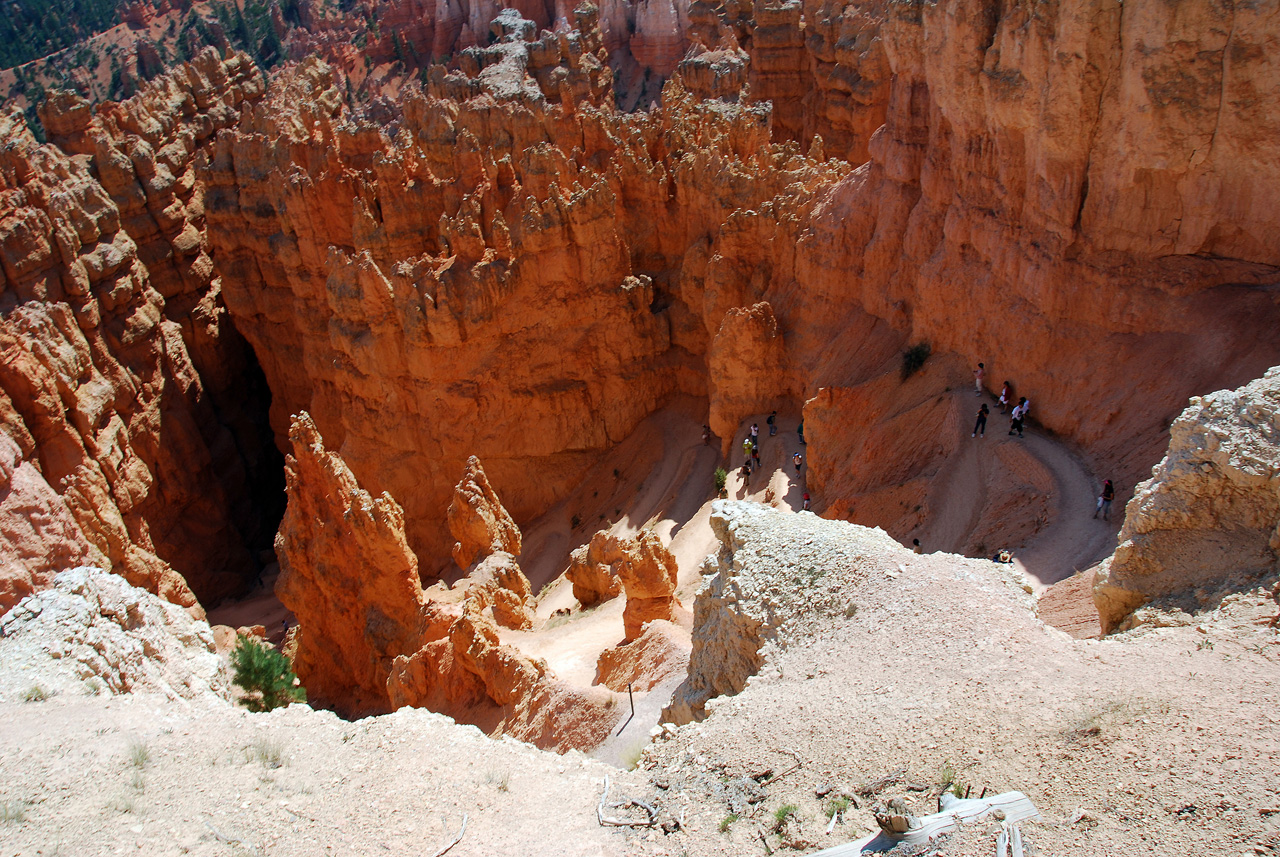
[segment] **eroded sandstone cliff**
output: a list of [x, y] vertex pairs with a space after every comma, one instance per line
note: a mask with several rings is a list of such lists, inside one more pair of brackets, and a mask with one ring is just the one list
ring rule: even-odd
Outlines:
[[1168, 453], [1152, 473], [1152, 478], [1140, 484], [1127, 507], [1116, 553], [1099, 571], [1093, 589], [1104, 633], [1112, 631], [1137, 607], [1156, 598], [1194, 610], [1212, 607], [1226, 592], [1275, 573], [1280, 543], [1280, 368], [1273, 368], [1262, 378], [1233, 391], [1220, 391], [1195, 399], [1172, 426]]
[[246, 388], [252, 356], [236, 335], [219, 297], [219, 282], [203, 243], [203, 189], [194, 172], [201, 146], [216, 129], [235, 121], [239, 102], [262, 94], [263, 79], [243, 57], [220, 58], [212, 52], [130, 101], [94, 112], [74, 97], [53, 98], [43, 112], [50, 133], [67, 148], [36, 144], [17, 113], [0, 122], [5, 149], [0, 174], [0, 240], [4, 273], [0, 286], [0, 413], [21, 466], [13, 471], [35, 498], [38, 538], [15, 535], [4, 543], [8, 598], [38, 585], [67, 561], [98, 563], [167, 598], [199, 612], [196, 598], [216, 600], [245, 586], [258, 566], [246, 545], [261, 544], [273, 525], [255, 486], [278, 478], [253, 409], [265, 410], [266, 390]]
[[418, 562], [406, 541], [402, 508], [387, 492], [375, 498], [361, 487], [341, 458], [328, 450], [312, 419], [304, 412], [291, 421], [292, 454], [288, 459], [288, 505], [277, 541], [282, 570], [275, 591], [298, 620], [294, 665], [311, 698], [351, 717], [383, 712], [406, 706], [424, 707], [552, 749], [591, 748], [607, 735], [618, 714], [605, 691], [573, 688], [555, 678], [541, 661], [532, 659], [500, 641], [497, 622], [526, 628], [530, 623], [528, 584], [508, 553], [493, 553], [459, 589], [460, 598], [428, 598], [418, 576]]
[[[4, 374], [7, 478], [43, 510], [30, 532], [60, 533], [66, 547], [15, 550], [27, 589], [56, 561], [104, 561], [185, 605], [234, 590], [252, 568], [243, 547], [265, 515], [241, 484], [268, 469], [244, 393], [255, 367], [228, 325], [233, 316], [270, 384], [275, 442], [286, 447], [290, 418], [305, 409], [356, 482], [403, 508], [404, 556], [429, 580], [449, 567], [451, 485], [474, 455], [516, 524], [528, 522], [568, 495], [603, 454], [676, 394], [701, 398], [726, 452], [743, 417], [804, 402], [815, 509], [907, 529], [930, 480], [955, 447], [955, 420], [937, 401], [978, 360], [1032, 399], [1038, 425], [1077, 443], [1102, 473], [1128, 485], [1156, 458], [1163, 428], [1191, 394], [1241, 383], [1280, 361], [1276, 214], [1267, 203], [1278, 180], [1268, 41], [1280, 27], [1267, 8], [1090, 0], [1052, 6], [972, 2], [689, 6], [655, 0], [626, 7], [524, 8], [464, 24], [479, 43], [380, 100], [353, 97], [348, 65], [305, 59], [266, 81], [240, 57], [207, 54], [130, 102], [98, 109], [62, 96], [43, 112], [57, 147], [38, 147], [13, 120], [4, 128]], [[613, 72], [636, 61], [618, 80], [632, 95], [678, 68], [653, 111], [621, 114]], [[903, 347], [930, 343], [935, 365], [907, 385], [894, 377]], [[447, 647], [459, 664], [480, 664], [489, 634], [476, 623]], [[449, 6], [432, 13], [453, 44], [467, 16]], [[385, 694], [386, 649], [364, 691]], [[455, 601], [439, 624], [466, 618]], [[903, 442], [907, 424], [926, 442]]]
[[[700, 354], [726, 311], [749, 300], [759, 277], [751, 263], [717, 255], [714, 240], [727, 226], [746, 242], [760, 242], [758, 223], [792, 222], [846, 166], [814, 164], [768, 142], [768, 111], [701, 105], [673, 86], [662, 109], [650, 116], [620, 116], [597, 91], [557, 89], [550, 101], [529, 71], [532, 56], [560, 49], [558, 41], [520, 42], [517, 32], [475, 77], [437, 76], [428, 92], [406, 88], [395, 121], [381, 126], [348, 110], [331, 69], [310, 61], [290, 71], [267, 101], [249, 108], [237, 130], [221, 134], [210, 166], [209, 223], [229, 306], [262, 362], [273, 391], [273, 422], [280, 434], [287, 414], [306, 409], [364, 486], [403, 502], [408, 540], [429, 574], [441, 567], [451, 542], [443, 526], [451, 482], [471, 454], [483, 461], [489, 480], [517, 522], [530, 519], [566, 494], [597, 457], [675, 393], [707, 394]], [[558, 60], [571, 79], [584, 60], [571, 51]]]

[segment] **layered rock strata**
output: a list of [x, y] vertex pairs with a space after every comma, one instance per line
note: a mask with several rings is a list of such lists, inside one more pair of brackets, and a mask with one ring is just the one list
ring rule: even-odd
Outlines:
[[727, 310], [749, 304], [764, 283], [753, 263], [716, 250], [717, 235], [729, 228], [742, 243], [765, 247], [846, 167], [817, 165], [769, 143], [768, 110], [701, 106], [674, 84], [661, 111], [651, 116], [619, 116], [596, 90], [560, 89], [552, 102], [531, 70], [545, 43], [570, 82], [587, 61], [571, 47], [594, 37], [583, 33], [565, 53], [556, 42], [503, 43], [475, 77], [437, 73], [426, 92], [406, 86], [394, 122], [382, 127], [348, 110], [332, 70], [310, 61], [287, 72], [266, 102], [248, 108], [238, 129], [220, 135], [207, 180], [210, 235], [236, 323], [253, 345], [273, 388], [273, 422], [279, 435], [288, 414], [306, 409], [364, 486], [403, 501], [408, 540], [430, 578], [453, 542], [441, 528], [452, 477], [474, 453], [515, 521], [527, 521], [564, 496], [601, 454], [675, 393], [706, 394], [707, 380], [697, 363]]
[[462, 600], [436, 600], [425, 597], [418, 574], [418, 561], [407, 545], [402, 508], [388, 493], [375, 498], [362, 488], [340, 456], [327, 450], [314, 422], [304, 412], [292, 420], [293, 454], [287, 460], [288, 503], [276, 545], [282, 568], [275, 592], [298, 619], [294, 648], [294, 666], [311, 699], [353, 717], [408, 706], [427, 708], [552, 749], [590, 748], [605, 737], [617, 716], [604, 692], [575, 690], [554, 678], [545, 665], [500, 642], [498, 627], [486, 607], [507, 624], [528, 627], [531, 611], [528, 584], [510, 556], [497, 552], [480, 564], [463, 589]]
[[[1274, 213], [1257, 204], [1257, 191], [1280, 180], [1267, 156], [1275, 101], [1255, 83], [1271, 76], [1261, 43], [1276, 28], [1268, 13], [1199, 3], [1173, 8], [1158, 4], [1081, 3], [1034, 11], [1019, 5], [994, 7], [956, 1], [895, 7], [877, 25], [892, 76], [885, 121], [869, 141], [870, 163], [838, 184], [816, 213], [799, 250], [794, 271], [810, 298], [785, 322], [822, 340], [841, 341], [840, 331], [821, 318], [837, 295], [969, 365], [985, 360], [990, 378], [1009, 378], [1035, 401], [1036, 420], [1083, 445], [1103, 470], [1134, 478], [1158, 455], [1160, 429], [1191, 395], [1246, 380], [1277, 362], [1280, 343], [1265, 334], [1280, 314], [1270, 285], [1280, 276]], [[789, 357], [800, 366], [822, 365], [818, 352], [792, 348]]]
[[1280, 541], [1280, 368], [1273, 368], [1263, 377], [1233, 391], [1220, 391], [1196, 398], [1171, 427], [1168, 453], [1152, 473], [1152, 478], [1140, 484], [1127, 507], [1115, 555], [1101, 567], [1095, 579], [1094, 594], [1105, 633], [1114, 630], [1134, 608], [1154, 599], [1190, 600], [1193, 609], [1211, 607], [1214, 594], [1276, 572]]

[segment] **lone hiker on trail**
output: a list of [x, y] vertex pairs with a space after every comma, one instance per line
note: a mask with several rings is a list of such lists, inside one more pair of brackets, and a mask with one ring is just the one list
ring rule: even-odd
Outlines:
[[776, 435], [777, 428], [776, 423], [777, 410], [773, 410], [766, 421], [769, 427], [769, 436], [773, 436]]
[[988, 405], [984, 402], [977, 413], [977, 417], [972, 437], [977, 436], [980, 432], [985, 438], [985, 428], [989, 411]]
[[980, 396], [982, 395], [985, 376], [985, 366], [983, 362], [978, 362], [977, 368], [974, 372], [975, 384], [975, 395]]
[[1108, 479], [1104, 481], [1102, 491], [1097, 501], [1097, 505], [1093, 518], [1097, 518], [1099, 512], [1102, 512], [1104, 521], [1109, 521], [1110, 512], [1115, 493], [1112, 481]]
[[811, 505], [810, 496], [807, 492], [803, 494], [802, 510], [811, 510]]
[[708, 425], [704, 425], [703, 428], [702, 437], [704, 445], [710, 445], [711, 433], [710, 429]]
[[798, 474], [801, 470], [803, 458], [800, 452], [795, 452], [793, 456], [793, 462]]
[[806, 441], [804, 437], [804, 423], [803, 418], [799, 424], [797, 430], [798, 438], [800, 444], [805, 445]]

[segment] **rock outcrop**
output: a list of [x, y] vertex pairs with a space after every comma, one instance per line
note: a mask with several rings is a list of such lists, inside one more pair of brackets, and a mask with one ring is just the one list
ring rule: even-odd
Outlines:
[[612, 561], [605, 558], [610, 542], [617, 542], [607, 531], [598, 531], [588, 543], [571, 552], [569, 565], [565, 573], [572, 586], [573, 595], [583, 608], [589, 608], [618, 596], [622, 590], [620, 581], [612, 568]]
[[656, 619], [645, 624], [642, 631], [634, 640], [603, 650], [597, 661], [596, 683], [620, 693], [627, 691], [629, 685], [633, 691], [648, 691], [670, 680], [687, 675], [691, 645], [690, 632], [668, 620]]
[[0, 609], [8, 609], [34, 591], [48, 586], [58, 570], [90, 563], [105, 565], [105, 557], [87, 538], [64, 501], [45, 481], [36, 463], [26, 460], [21, 449], [7, 434], [0, 433]]
[[17, 701], [33, 694], [96, 694], [152, 693], [210, 704], [226, 703], [230, 698], [229, 680], [215, 649], [213, 635], [207, 623], [190, 617], [185, 610], [100, 569], [79, 567], [56, 574], [49, 588], [26, 598], [0, 619], [0, 659], [6, 667], [0, 673], [0, 700]]
[[478, 458], [471, 456], [467, 461], [463, 477], [455, 488], [454, 498], [447, 511], [450, 532], [456, 540], [452, 552], [455, 563], [464, 570], [470, 569], [474, 563], [500, 551], [517, 557], [521, 552], [521, 532], [503, 506], [488, 480]]
[[[695, 600], [693, 633], [688, 678], [674, 691], [670, 705], [663, 712], [662, 721], [680, 724], [703, 718], [707, 701], [716, 696], [737, 694], [764, 663], [767, 648], [785, 622], [800, 614], [835, 618], [844, 614], [847, 605], [841, 601], [840, 589], [852, 582], [845, 574], [867, 574], [875, 563], [866, 561], [870, 556], [883, 563], [908, 553], [884, 532], [827, 520], [805, 513], [796, 516], [753, 503], [717, 500], [714, 504], [710, 523], [721, 545], [718, 555], [708, 557], [703, 568], [705, 580]], [[839, 583], [822, 584], [822, 575], [840, 573]]]
[[294, 450], [286, 464], [288, 504], [275, 545], [281, 568], [275, 591], [280, 599], [296, 617], [301, 628], [294, 668], [312, 698], [353, 711], [385, 710], [387, 681], [394, 657], [421, 649], [427, 630], [422, 589], [417, 570], [417, 560], [404, 539], [402, 511], [394, 499], [385, 493], [376, 498], [364, 491], [338, 455], [327, 451], [313, 422], [305, 412], [294, 419], [290, 435]]
[[624, 610], [624, 634], [626, 642], [636, 639], [646, 623], [659, 619], [671, 621], [675, 618], [674, 609], [679, 605], [674, 595], [678, 569], [674, 555], [663, 544], [660, 536], [648, 530], [643, 530], [634, 537], [629, 538], [602, 531], [596, 533], [588, 545], [579, 548], [572, 553], [566, 576], [572, 584], [574, 595], [583, 607], [589, 607], [625, 592], [627, 601]]
[[486, 557], [461, 581], [453, 588], [465, 590], [464, 599], [482, 609], [490, 609], [494, 619], [499, 625], [518, 630], [530, 630], [533, 626], [535, 615], [535, 604], [530, 584], [516, 560], [511, 554], [498, 550]]
[[402, 510], [386, 492], [376, 499], [362, 489], [340, 456], [327, 450], [313, 421], [304, 413], [294, 418], [291, 431], [294, 453], [288, 459], [288, 505], [276, 545], [282, 568], [276, 592], [298, 619], [294, 666], [311, 699], [353, 717], [407, 706], [424, 707], [552, 749], [589, 748], [605, 738], [617, 717], [603, 691], [576, 690], [556, 679], [543, 664], [500, 642], [498, 627], [486, 608], [506, 624], [523, 628], [532, 623], [528, 583], [510, 555], [496, 552], [481, 563], [462, 587], [462, 600], [438, 601], [424, 596], [416, 558], [406, 542]]
[[1276, 572], [1280, 549], [1280, 370], [1277, 366], [1261, 378], [1233, 391], [1220, 391], [1195, 399], [1170, 428], [1169, 451], [1146, 482], [1140, 483], [1127, 507], [1116, 553], [1100, 570], [1095, 580], [1094, 594], [1105, 634], [1117, 628], [1136, 607], [1156, 599], [1184, 600], [1191, 609], [1211, 607], [1223, 591]]

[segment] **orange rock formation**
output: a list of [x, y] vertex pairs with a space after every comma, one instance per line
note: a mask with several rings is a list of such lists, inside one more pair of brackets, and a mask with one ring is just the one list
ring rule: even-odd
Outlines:
[[[604, 90], [543, 92], [541, 79], [529, 75], [530, 56], [551, 50], [570, 81], [585, 70], [586, 54], [562, 53], [558, 40], [525, 44], [501, 43], [504, 58], [470, 78], [437, 75], [427, 93], [405, 88], [395, 134], [348, 111], [331, 70], [311, 61], [289, 72], [269, 102], [250, 107], [236, 132], [222, 135], [210, 164], [209, 229], [237, 326], [253, 344], [271, 384], [276, 431], [287, 414], [306, 409], [370, 491], [387, 491], [405, 503], [406, 536], [428, 575], [441, 568], [452, 542], [442, 527], [452, 478], [472, 454], [484, 461], [488, 478], [516, 522], [530, 519], [567, 494], [597, 457], [675, 393], [706, 394], [706, 380], [694, 365], [725, 311], [751, 301], [748, 263], [710, 257], [706, 224], [723, 223], [733, 212], [764, 209], [770, 222], [813, 204], [815, 188], [848, 171], [845, 165], [817, 166], [768, 143], [768, 111], [704, 109], [675, 86], [655, 119], [626, 117], [591, 102]], [[703, 284], [711, 266], [719, 294], [705, 296], [714, 322], [702, 318]], [[743, 215], [743, 243], [761, 244], [755, 217]]]
[[290, 436], [295, 451], [287, 460], [288, 505], [276, 544], [282, 567], [276, 592], [298, 619], [294, 664], [299, 677], [314, 700], [352, 716], [410, 706], [425, 707], [550, 748], [592, 747], [606, 736], [618, 714], [608, 711], [606, 693], [575, 690], [554, 678], [544, 666], [500, 642], [496, 623], [484, 611], [487, 605], [507, 623], [527, 628], [530, 617], [529, 585], [509, 555], [495, 552], [469, 578], [462, 603], [426, 599], [418, 575], [417, 560], [406, 542], [401, 506], [387, 493], [375, 498], [361, 488], [341, 457], [327, 450], [313, 421], [305, 413], [293, 418]]
[[18, 113], [0, 120], [4, 154], [0, 158], [0, 406], [5, 432], [27, 464], [14, 471], [23, 491], [34, 491], [46, 524], [28, 523], [62, 544], [37, 546], [17, 533], [5, 549], [6, 590], [16, 593], [47, 577], [72, 555], [124, 574], [130, 581], [200, 613], [196, 598], [216, 599], [236, 591], [252, 577], [255, 564], [245, 546], [264, 523], [250, 483], [260, 476], [262, 439], [248, 405], [260, 393], [246, 388], [248, 351], [230, 327], [210, 258], [203, 250], [203, 193], [193, 163], [215, 129], [235, 120], [237, 103], [262, 93], [263, 80], [245, 59], [208, 54], [184, 70], [158, 80], [145, 94], [93, 114], [81, 100], [58, 96], [41, 111], [50, 134], [78, 158], [34, 141]]
[[648, 691], [667, 681], [687, 675], [691, 645], [690, 632], [667, 620], [657, 619], [646, 624], [640, 634], [632, 641], [604, 650], [598, 658], [596, 682], [618, 692], [624, 692], [630, 684], [633, 691]]
[[521, 551], [521, 534], [489, 483], [478, 458], [471, 456], [467, 461], [465, 473], [455, 489], [455, 496], [448, 509], [449, 529], [456, 540], [452, 552], [455, 563], [462, 569], [469, 569], [473, 563], [499, 551], [518, 556]]
[[[1243, 383], [1279, 361], [1280, 214], [1268, 203], [1280, 181], [1268, 10], [1207, 2], [1084, 0], [1044, 8], [947, 0], [931, 4], [728, 3], [715, 8], [652, 0], [581, 8], [395, 7], [420, 44], [478, 44], [382, 100], [348, 98], [349, 77], [310, 57], [267, 82], [242, 58], [209, 52], [128, 102], [97, 109], [60, 95], [42, 112], [55, 146], [39, 146], [14, 118], [0, 122], [0, 390], [0, 419], [18, 452], [5, 460], [65, 546], [10, 550], [23, 588], [61, 559], [96, 550], [116, 570], [186, 605], [232, 592], [253, 569], [244, 546], [262, 512], [244, 485], [266, 466], [242, 389], [254, 366], [230, 326], [232, 316], [267, 376], [276, 444], [285, 447], [291, 415], [306, 410], [360, 485], [403, 502], [405, 552], [429, 578], [445, 569], [455, 540], [445, 524], [455, 476], [476, 455], [514, 522], [525, 523], [566, 497], [603, 454], [675, 395], [700, 397], [722, 439], [748, 414], [806, 401], [811, 486], [817, 507], [872, 523], [878, 506], [907, 522], [954, 428], [924, 389], [895, 383], [896, 357], [907, 344], [929, 342], [942, 368], [920, 377], [943, 387], [979, 360], [1034, 401], [1035, 425], [1076, 443], [1105, 475], [1130, 485], [1159, 457], [1163, 432], [1191, 395]], [[440, 674], [489, 661], [461, 651], [437, 631]], [[386, 661], [419, 654], [382, 647], [360, 694], [385, 694]], [[422, 607], [437, 630], [484, 612], [475, 605]], [[616, 107], [656, 96], [655, 82], [681, 65], [652, 112], [625, 114]], [[893, 429], [908, 423], [934, 435], [907, 449]], [[461, 627], [451, 641], [489, 639]]]
[[530, 584], [514, 557], [502, 551], [496, 551], [480, 562], [469, 575], [455, 587], [464, 589], [466, 602], [475, 604], [479, 609], [489, 608], [497, 624], [517, 630], [528, 630], [533, 627], [535, 616], [535, 605]]
[[675, 618], [673, 611], [679, 604], [674, 595], [678, 569], [674, 555], [666, 548], [657, 534], [644, 530], [632, 538], [621, 537], [606, 531], [596, 532], [589, 544], [573, 551], [566, 574], [573, 586], [574, 595], [585, 608], [615, 596], [621, 591], [625, 591], [627, 602], [623, 612], [625, 640], [630, 641], [638, 637], [645, 624], [656, 619], [671, 620]]

